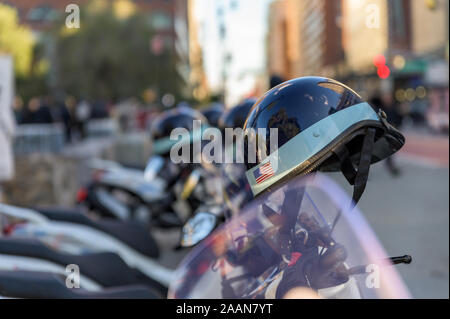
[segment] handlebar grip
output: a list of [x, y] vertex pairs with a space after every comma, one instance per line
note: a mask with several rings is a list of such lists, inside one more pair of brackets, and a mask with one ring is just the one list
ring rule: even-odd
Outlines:
[[409, 255], [403, 255], [405, 256], [391, 257], [389, 258], [394, 265], [397, 264], [402, 264], [400, 263], [409, 264], [412, 262], [412, 257]]

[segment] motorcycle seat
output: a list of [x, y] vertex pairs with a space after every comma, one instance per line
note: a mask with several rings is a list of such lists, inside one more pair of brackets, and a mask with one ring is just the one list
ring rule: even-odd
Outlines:
[[0, 295], [5, 297], [20, 298], [72, 299], [156, 299], [158, 296], [150, 289], [144, 286], [137, 285], [115, 288], [107, 288], [101, 291], [95, 292], [87, 291], [81, 288], [67, 288], [64, 276], [42, 272], [20, 271], [0, 271]]
[[74, 223], [90, 227], [108, 234], [120, 240], [137, 251], [149, 257], [154, 258], [159, 257], [159, 249], [156, 240], [151, 235], [149, 231], [142, 225], [135, 221], [119, 221], [111, 219], [103, 219], [96, 221], [93, 220], [78, 210], [54, 208], [36, 208], [35, 210], [49, 219], [54, 221]]
[[0, 238], [0, 254], [27, 257], [41, 259], [55, 263], [65, 267], [70, 264], [75, 264], [79, 266], [81, 274], [93, 280], [104, 287], [113, 287], [138, 284], [146, 284], [154, 288], [157, 284], [148, 278], [142, 278], [143, 275], [135, 269], [128, 266], [117, 254], [110, 252], [93, 253], [81, 255], [76, 255], [60, 252], [43, 243], [39, 239], [23, 238]]

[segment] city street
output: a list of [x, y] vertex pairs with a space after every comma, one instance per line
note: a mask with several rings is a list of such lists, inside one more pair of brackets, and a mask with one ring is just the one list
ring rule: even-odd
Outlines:
[[[0, 0], [0, 298], [58, 299], [63, 298], [160, 298], [205, 299], [318, 298], [315, 289], [325, 298], [403, 299], [410, 297], [449, 299], [449, 0], [93, 0]], [[331, 166], [341, 170], [328, 174], [346, 193], [345, 208], [331, 209], [323, 197], [311, 198], [300, 186], [306, 175], [327, 171]], [[358, 207], [387, 253], [353, 210], [342, 227], [320, 211], [339, 214], [351, 206], [352, 183], [356, 185], [355, 199], [361, 195]], [[412, 263], [395, 265], [399, 275], [384, 276], [383, 259], [408, 263], [412, 255]], [[380, 266], [380, 277], [362, 275], [373, 263]], [[242, 216], [252, 204], [258, 209], [255, 221]], [[382, 287], [364, 291], [379, 279]], [[213, 230], [225, 225], [226, 235]], [[392, 130], [390, 125], [399, 129], [407, 140]], [[323, 185], [336, 194], [339, 187]], [[363, 191], [360, 176], [368, 183]], [[245, 171], [229, 163], [244, 165]], [[369, 166], [371, 158], [381, 161]], [[403, 288], [399, 274], [409, 288]], [[334, 235], [327, 232], [329, 222]]]
[[[431, 139], [424, 134], [407, 134], [407, 143], [404, 149], [396, 159], [401, 171], [400, 177], [392, 177], [383, 162], [372, 167], [367, 188], [360, 202], [359, 206], [381, 241], [390, 256], [397, 256], [409, 254], [413, 257], [413, 262], [409, 265], [397, 266], [414, 298], [449, 298], [449, 279], [448, 275], [449, 263], [449, 181], [448, 152], [449, 142], [448, 137], [436, 138]], [[351, 190], [340, 175], [336, 175], [337, 180], [351, 193]]]

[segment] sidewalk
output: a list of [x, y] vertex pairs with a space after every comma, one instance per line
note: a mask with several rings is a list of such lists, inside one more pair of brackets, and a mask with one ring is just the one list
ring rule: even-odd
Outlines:
[[439, 167], [449, 167], [449, 137], [445, 135], [433, 135], [428, 133], [417, 131], [405, 131], [406, 143], [400, 151], [399, 156], [405, 160], [414, 162], [418, 164]]

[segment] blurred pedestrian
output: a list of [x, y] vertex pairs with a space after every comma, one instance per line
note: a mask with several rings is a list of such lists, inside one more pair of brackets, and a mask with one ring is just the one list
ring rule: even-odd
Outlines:
[[19, 96], [15, 96], [13, 106], [14, 116], [17, 124], [22, 124], [24, 119], [25, 113], [24, 107], [23, 106], [24, 104], [22, 98]]
[[[400, 129], [402, 125], [403, 119], [402, 115], [393, 101], [392, 95], [389, 93], [385, 93], [381, 94], [377, 93], [370, 100], [370, 104], [377, 110], [381, 108], [386, 114], [389, 121], [395, 128]], [[400, 175], [401, 172], [399, 168], [396, 164], [394, 160], [394, 156], [389, 156], [385, 162], [389, 172], [395, 177]]]
[[69, 126], [68, 131], [69, 129], [69, 141], [73, 141], [74, 137], [74, 134], [77, 128], [76, 111], [77, 104], [77, 100], [72, 96], [67, 96], [65, 100], [65, 104], [70, 117]]
[[77, 105], [75, 111], [75, 117], [76, 125], [79, 131], [82, 140], [86, 137], [86, 125], [91, 116], [91, 106], [89, 102], [85, 99], [82, 99]]
[[49, 105], [50, 109], [54, 122], [62, 124], [64, 128], [66, 141], [70, 141], [71, 137], [71, 116], [67, 108], [65, 103], [60, 100], [56, 99], [52, 96], [48, 96], [46, 99], [48, 105]]
[[106, 103], [104, 101], [100, 100], [97, 100], [92, 103], [91, 111], [91, 115], [90, 118], [93, 119], [101, 119], [108, 118], [109, 116], [108, 108]]
[[28, 108], [23, 120], [23, 124], [46, 124], [53, 123], [53, 117], [50, 110], [49, 106], [44, 103], [46, 102], [42, 99], [37, 97], [32, 97], [28, 103]]

